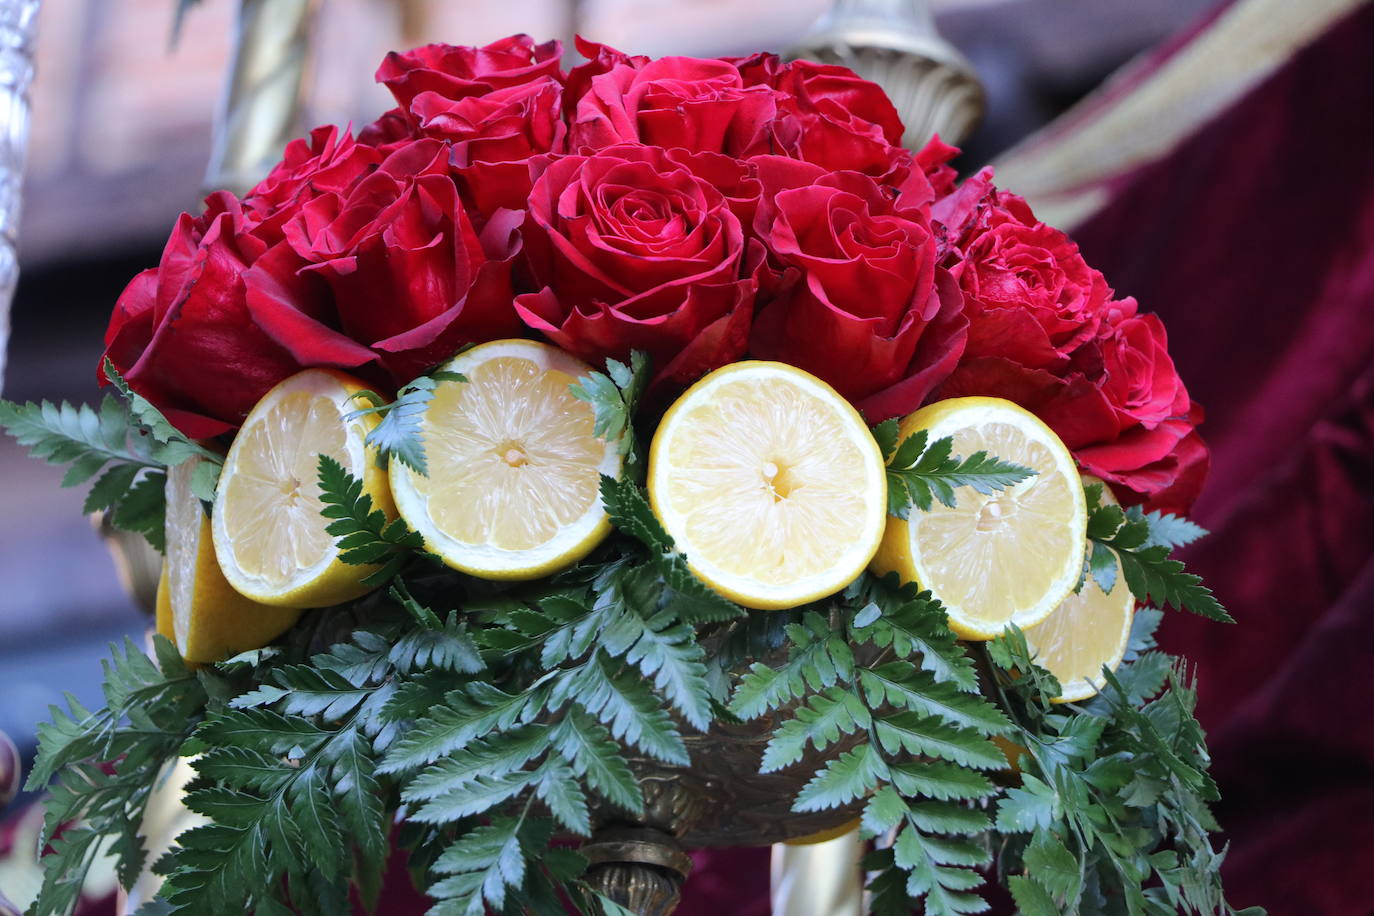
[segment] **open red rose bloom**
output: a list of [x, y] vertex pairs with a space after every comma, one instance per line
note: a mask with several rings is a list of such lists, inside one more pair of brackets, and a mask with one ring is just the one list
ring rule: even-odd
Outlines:
[[1107, 480], [1123, 501], [1179, 511], [1191, 505], [1205, 472], [1208, 453], [1194, 429], [1202, 414], [1175, 373], [1162, 323], [1113, 291], [1065, 234], [1036, 220], [1025, 200], [994, 187], [987, 170], [956, 186], [952, 148], [936, 139], [916, 154], [900, 147], [901, 119], [880, 88], [843, 68], [760, 55], [741, 59], [643, 58], [580, 42], [588, 63], [563, 71], [560, 46], [517, 36], [480, 48], [434, 45], [387, 57], [377, 74], [398, 104], [355, 137], [329, 126], [293, 143], [271, 174], [241, 200], [215, 193], [200, 216], [182, 215], [157, 267], [138, 275], [120, 298], [106, 335], [107, 355], [132, 385], [192, 438], [230, 432], [270, 387], [304, 367], [344, 368], [383, 389], [399, 387], [465, 345], [512, 336], [539, 336], [590, 362], [646, 350], [655, 368], [652, 396], [661, 401], [715, 368], [750, 356], [790, 363], [823, 378], [877, 424], [939, 398], [976, 394], [1010, 399], [1036, 413], [1065, 441], [1084, 470]]

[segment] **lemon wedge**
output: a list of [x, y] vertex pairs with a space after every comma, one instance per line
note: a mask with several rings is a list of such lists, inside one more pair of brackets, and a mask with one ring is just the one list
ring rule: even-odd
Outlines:
[[[1090, 574], [1077, 594], [1071, 593], [1045, 620], [1025, 630], [1026, 639], [1039, 664], [1055, 676], [1060, 683], [1061, 693], [1051, 702], [1072, 702], [1086, 699], [1096, 694], [1107, 683], [1102, 673], [1103, 666], [1113, 671], [1120, 665], [1128, 645], [1135, 604], [1135, 600], [1123, 578], [1118, 558], [1116, 581], [1111, 593], [1104, 593]], [[1116, 501], [1104, 484], [1102, 502], [1115, 505]], [[1102, 484], [1100, 480], [1084, 474], [1083, 484]]]
[[204, 459], [197, 456], [169, 469], [166, 486], [166, 555], [157, 594], [157, 631], [172, 641], [185, 660], [196, 663], [212, 663], [247, 650], [262, 647], [293, 625], [299, 616], [300, 610], [266, 606], [240, 595], [229, 583], [219, 567], [213, 548], [210, 520], [189, 484], [195, 467]]
[[594, 407], [571, 394], [571, 384], [592, 370], [585, 363], [552, 346], [530, 340], [512, 339], [487, 343], [463, 352], [441, 368], [464, 375], [466, 381], [439, 381], [421, 419], [421, 437], [429, 472], [424, 476], [398, 461], [391, 461], [390, 483], [401, 517], [423, 537], [427, 548], [454, 569], [482, 578], [520, 580], [546, 576], [579, 560], [605, 538], [611, 527], [600, 497], [600, 476], [618, 476], [622, 459], [616, 446], [594, 435]]
[[792, 607], [833, 594], [853, 581], [871, 560], [882, 536], [886, 507], [886, 480], [880, 449], [858, 412], [828, 385], [802, 370], [777, 362], [745, 361], [716, 370], [691, 387], [666, 413], [652, 441], [647, 486], [653, 510], [698, 577], [727, 597], [748, 608], [773, 609]]
[[370, 589], [360, 582], [376, 568], [343, 564], [334, 538], [325, 530], [330, 521], [323, 517], [318, 478], [319, 455], [329, 455], [363, 483], [363, 492], [371, 497], [373, 507], [395, 517], [385, 471], [377, 467], [372, 450], [365, 446], [365, 437], [378, 421], [374, 415], [344, 420], [358, 405], [349, 398], [364, 387], [359, 380], [335, 370], [308, 369], [288, 378], [269, 391], [250, 412], [229, 449], [219, 483], [212, 520], [213, 542], [219, 562], [229, 583], [243, 595], [264, 604], [299, 608], [328, 606], [361, 596]]
[[1012, 623], [1024, 629], [1042, 621], [1073, 591], [1082, 569], [1086, 541], [1086, 502], [1072, 456], [1057, 436], [1034, 415], [1007, 400], [969, 396], [937, 402], [907, 417], [899, 426], [902, 439], [924, 428], [931, 443], [952, 435], [954, 454], [964, 456], [981, 450], [1003, 460], [1031, 468], [1037, 474], [1007, 489], [985, 496], [968, 487], [957, 490], [956, 509], [937, 503], [928, 512], [913, 509], [908, 520], [891, 517], [872, 568], [879, 573], [893, 571], [931, 591], [946, 607], [952, 629], [964, 639], [993, 639]]

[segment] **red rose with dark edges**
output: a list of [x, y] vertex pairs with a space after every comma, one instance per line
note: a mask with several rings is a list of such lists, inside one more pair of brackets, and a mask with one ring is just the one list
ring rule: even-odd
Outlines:
[[900, 146], [903, 128], [895, 108], [880, 87], [843, 67], [796, 60], [782, 68], [772, 80], [780, 94], [778, 101], [779, 115], [772, 127], [774, 148], [778, 153], [820, 166], [827, 171], [859, 171], [908, 196], [910, 206], [928, 205], [934, 196], [928, 180], [910, 152]]
[[452, 143], [451, 164], [465, 194], [480, 215], [486, 216], [501, 208], [524, 209], [532, 184], [528, 162], [532, 156], [561, 151], [567, 130], [562, 118], [562, 84], [551, 78], [542, 77], [534, 81], [492, 91], [488, 94], [452, 100], [436, 92], [423, 92], [414, 99], [411, 110], [423, 134]]
[[[969, 324], [968, 357], [1003, 356], [1029, 368], [1050, 368], [1062, 364], [1078, 346], [1095, 336], [1111, 293], [1101, 273], [1086, 265], [1076, 244], [1062, 232], [1037, 220], [1022, 197], [994, 189], [988, 182], [985, 196], [961, 213], [967, 225], [950, 227], [950, 238], [960, 255], [951, 268], [964, 293]], [[948, 216], [950, 203], [937, 208], [937, 214]]]
[[737, 208], [749, 206], [747, 201], [727, 199], [707, 176], [719, 170], [734, 183], [736, 195], [746, 194], [749, 183], [743, 165], [721, 156], [622, 144], [590, 155], [545, 160], [532, 192], [523, 231], [527, 262], [538, 291], [517, 297], [517, 309], [527, 325], [583, 359], [597, 363], [607, 357], [625, 358], [633, 348], [646, 350], [654, 359], [657, 383], [687, 381], [741, 357], [745, 351], [756, 287], [752, 273], [763, 252], [749, 250]]
[[243, 208], [246, 215], [255, 223], [254, 234], [270, 242], [281, 240], [280, 227], [308, 200], [322, 193], [344, 193], [363, 177], [375, 169], [384, 157], [378, 150], [355, 141], [350, 134], [334, 126], [318, 127], [305, 139], [297, 139], [288, 144], [281, 162], [243, 198]]
[[351, 340], [368, 349], [396, 384], [403, 384], [467, 343], [512, 335], [520, 326], [511, 306], [510, 268], [518, 247], [513, 236], [519, 217], [513, 211], [499, 211], [479, 235], [467, 217], [448, 169], [448, 146], [440, 141], [424, 138], [399, 149], [346, 194], [324, 194], [308, 202], [284, 228], [291, 250], [305, 262], [299, 273], [324, 279], [332, 293], [337, 317], [330, 328], [284, 309], [256, 316], [305, 360], [317, 344]]
[[755, 227], [784, 270], [785, 286], [756, 318], [749, 348], [753, 356], [787, 362], [818, 375], [859, 406], [871, 423], [913, 411], [952, 369], [963, 351], [965, 329], [958, 290], [946, 272], [937, 267], [937, 243], [923, 209], [897, 209], [889, 193], [868, 176], [853, 172], [829, 173], [820, 167], [771, 156], [755, 160], [767, 192]]
[[768, 130], [776, 114], [776, 93], [765, 86], [747, 87], [738, 69], [728, 61], [677, 57], [668, 57], [638, 65], [620, 64], [591, 78], [586, 92], [577, 101], [571, 124], [570, 147], [572, 152], [588, 152], [624, 142], [636, 142], [668, 148], [680, 148], [695, 152], [714, 152], [740, 158], [768, 152], [770, 140]]
[[562, 81], [561, 42], [553, 41], [537, 45], [529, 35], [519, 34], [479, 47], [453, 46], [445, 44], [430, 44], [404, 53], [390, 52], [376, 72], [377, 81], [387, 86], [401, 108], [408, 111], [417, 96], [425, 92], [434, 92], [447, 99], [455, 100], [548, 78]]
[[384, 157], [400, 147], [421, 136], [418, 125], [405, 109], [398, 107], [386, 112], [376, 120], [359, 131], [357, 142], [362, 145], [373, 147]]
[[265, 253], [267, 245], [252, 234], [239, 201], [226, 191], [209, 196], [202, 216], [181, 215], [166, 245], [159, 266], [138, 274], [118, 299], [105, 336], [105, 355], [134, 389], [160, 409], [186, 436], [209, 438], [237, 427], [258, 399], [275, 384], [304, 366], [276, 342], [253, 320], [246, 298], [254, 281], [246, 275], [249, 267]]

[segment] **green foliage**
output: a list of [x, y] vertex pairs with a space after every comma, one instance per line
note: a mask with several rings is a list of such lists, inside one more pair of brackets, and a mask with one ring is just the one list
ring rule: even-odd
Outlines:
[[21, 404], [0, 400], [0, 425], [36, 458], [68, 467], [61, 483], [65, 488], [93, 481], [82, 510], [87, 513], [103, 511], [116, 527], [143, 534], [158, 551], [164, 550], [165, 469], [195, 458], [203, 459], [192, 474], [192, 489], [202, 500], [211, 501], [223, 458], [184, 437], [147, 400], [133, 392], [108, 360], [104, 369], [127, 403], [107, 394], [98, 408], [46, 402]]
[[423, 414], [434, 397], [438, 386], [443, 382], [462, 383], [467, 379], [460, 373], [437, 370], [421, 376], [399, 389], [395, 399], [389, 402], [382, 396], [372, 390], [363, 390], [353, 395], [355, 399], [369, 401], [372, 406], [358, 409], [348, 414], [345, 419], [351, 420], [366, 415], [380, 415], [383, 419], [366, 435], [366, 444], [376, 449], [376, 459], [380, 467], [385, 467], [389, 459], [393, 458], [421, 475], [429, 475], [422, 433]]
[[636, 481], [642, 479], [643, 459], [633, 426], [633, 417], [650, 377], [650, 362], [646, 353], [636, 350], [631, 353], [629, 365], [613, 359], [606, 360], [607, 373], [593, 372], [580, 378], [571, 387], [572, 395], [593, 405], [595, 417], [594, 434], [606, 441], [616, 443], [625, 464], [624, 478]]
[[1137, 506], [1126, 509], [1101, 502], [1101, 484], [1087, 487], [1089, 509], [1088, 535], [1093, 547], [1089, 563], [1100, 586], [1109, 593], [1114, 584], [1114, 576], [1104, 573], [1109, 561], [1103, 549], [1109, 549], [1119, 559], [1125, 584], [1139, 601], [1188, 611], [1218, 622], [1235, 622], [1198, 575], [1186, 572], [1183, 563], [1168, 557], [1173, 548], [1189, 543], [1206, 533], [1200, 527], [1176, 516], [1152, 512], [1147, 514]]
[[[1219, 867], [1223, 853], [1213, 850], [1209, 833], [1217, 828], [1207, 807], [1217, 799], [1216, 788], [1205, 772], [1208, 759], [1203, 733], [1193, 717], [1195, 692], [1178, 663], [1150, 649], [1160, 612], [1148, 608], [1138, 613], [1126, 664], [1114, 674], [1107, 670], [1108, 688], [1080, 710], [1044, 701], [1059, 689], [1052, 676], [1034, 663], [1023, 635], [1016, 628], [986, 646], [997, 695], [1016, 725], [1009, 739], [1023, 748], [1021, 785], [1007, 789], [997, 804], [995, 827], [1003, 836], [1025, 836], [1027, 841], [1002, 844], [997, 866], [1023, 913], [1071, 916], [1102, 911], [1093, 888], [1111, 887], [1128, 914], [1234, 913], [1222, 894]], [[1169, 660], [1162, 677], [1156, 677], [1156, 658]]]
[[689, 570], [686, 555], [677, 550], [672, 539], [655, 516], [642, 488], [627, 477], [618, 480], [603, 475], [601, 483], [602, 499], [612, 524], [620, 531], [641, 542], [648, 550], [649, 561], [673, 595], [685, 618], [695, 623], [720, 622], [746, 616], [744, 609], [718, 594], [703, 583]]
[[905, 520], [913, 506], [929, 512], [936, 500], [949, 507], [955, 507], [955, 487], [968, 486], [985, 495], [1010, 487], [1035, 474], [1031, 469], [1000, 460], [981, 450], [963, 459], [952, 455], [953, 441], [949, 436], [928, 444], [928, 431], [920, 430], [898, 443], [900, 433], [897, 420], [893, 417], [872, 429], [887, 463], [888, 514]]
[[[972, 664], [948, 627], [944, 609], [927, 593], [867, 574], [845, 591], [828, 618], [814, 611], [788, 629], [790, 648], [786, 662], [775, 669], [757, 662], [739, 682], [730, 709], [746, 719], [773, 712], [782, 714], [764, 755], [763, 769], [772, 770], [804, 762], [809, 749], [829, 750], [831, 755], [799, 793], [793, 810], [812, 811], [862, 804], [862, 829], [870, 836], [893, 834], [895, 843], [869, 863], [876, 872], [874, 912], [908, 913], [916, 900], [932, 915], [980, 912], [986, 905], [972, 890], [983, 881], [974, 869], [986, 863], [989, 854], [975, 837], [990, 828], [987, 816], [975, 806], [997, 791], [983, 771], [1002, 766], [1005, 758], [989, 738], [1013, 728], [1003, 713], [977, 693], [978, 683]], [[854, 646], [871, 646], [859, 661]]]
[[336, 538], [341, 551], [339, 559], [353, 565], [375, 565], [380, 567], [361, 581], [370, 587], [390, 581], [411, 558], [411, 551], [423, 550], [423, 539], [399, 518], [388, 520], [383, 510], [373, 508], [370, 495], [363, 493], [363, 481], [351, 475], [336, 459], [320, 454], [318, 462], [320, 497], [324, 505], [322, 514], [333, 521], [326, 528], [327, 533]]
[[129, 885], [144, 867], [147, 854], [139, 831], [148, 799], [167, 765], [196, 724], [206, 696], [195, 676], [187, 671], [169, 641], [155, 636], [156, 664], [130, 641], [112, 648], [114, 657], [105, 664], [105, 708], [92, 714], [68, 695], [68, 710], [51, 707], [52, 721], [39, 726], [40, 750], [26, 785], [29, 790], [41, 789], [57, 774], [50, 788], [39, 846], [50, 844], [51, 850], [42, 860], [45, 880], [29, 916], [65, 916], [75, 905], [85, 876], [97, 854], [105, 850], [116, 856], [119, 880]]
[[[74, 703], [43, 726], [32, 786], [57, 776], [46, 830], [55, 838], [37, 916], [61, 913], [105, 837], [119, 857], [121, 880], [131, 881], [146, 859], [135, 831], [159, 770], [176, 754], [199, 754], [186, 803], [211, 823], [185, 833], [155, 867], [166, 879], [157, 914], [332, 913], [346, 910], [350, 884], [375, 903], [393, 839], [409, 851], [412, 873], [440, 914], [562, 913], [565, 899], [582, 912], [618, 912], [581, 883], [585, 860], [552, 839], [591, 834], [595, 813], [613, 805], [632, 821], [643, 815], [645, 797], [629, 761], [639, 754], [690, 767], [684, 732], [772, 715], [762, 772], [804, 768], [794, 811], [851, 811], [880, 846], [868, 859], [874, 913], [966, 914], [983, 911], [983, 874], [997, 875], [1025, 914], [1101, 912], [1104, 888], [1117, 892], [1123, 914], [1230, 911], [1221, 895], [1208, 805], [1216, 799], [1191, 683], [1153, 640], [1161, 611], [1139, 610], [1124, 662], [1101, 695], [1084, 704], [1052, 706], [1059, 684], [1035, 663], [1019, 629], [972, 651], [955, 638], [939, 600], [912, 585], [866, 573], [835, 597], [789, 611], [749, 614], [700, 582], [654, 515], [634, 473], [602, 481], [602, 500], [618, 531], [583, 563], [548, 580], [494, 584], [409, 562], [424, 546], [402, 521], [389, 521], [338, 462], [320, 458], [325, 516], [347, 562], [379, 566], [370, 581], [389, 585], [352, 606], [313, 612], [279, 642], [192, 674], [160, 638], [155, 665], [129, 643], [107, 668], [106, 708], [93, 714]], [[1157, 556], [1198, 536], [1201, 529], [1173, 516], [1104, 507], [1091, 493], [1089, 569], [1099, 575], [1120, 556], [1128, 586], [1181, 606], [1208, 609], [1198, 584]], [[1024, 471], [978, 455], [961, 462], [939, 443], [895, 443], [895, 427], [879, 428], [909, 506], [952, 501], [955, 486], [997, 489], [1025, 478]], [[596, 407], [598, 432], [634, 452], [631, 416], [648, 370], [641, 358], [582, 379], [577, 390]], [[161, 492], [159, 462], [148, 459], [97, 490], [122, 493], [136, 520]], [[84, 446], [49, 444], [52, 449], [112, 448], [99, 423], [76, 414], [39, 424], [87, 437]], [[1009, 783], [999, 735], [1024, 748], [1020, 784]], [[124, 467], [152, 435], [126, 431], [114, 470]], [[389, 451], [402, 450], [419, 410], [393, 420]]]

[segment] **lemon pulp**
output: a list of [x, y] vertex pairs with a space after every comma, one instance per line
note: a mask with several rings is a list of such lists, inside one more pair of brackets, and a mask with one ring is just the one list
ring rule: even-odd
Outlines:
[[743, 362], [715, 371], [684, 394], [663, 419], [651, 448], [649, 490], [654, 509], [697, 575], [722, 593], [745, 606], [760, 608], [790, 607], [831, 594], [857, 577], [874, 553], [882, 530], [886, 488], [880, 451], [861, 418], [843, 398], [815, 377], [781, 363]]
[[[1135, 601], [1121, 574], [1120, 560], [1114, 558], [1117, 573], [1114, 587], [1110, 593], [1104, 592], [1090, 574], [1077, 593], [1072, 593], [1043, 621], [1025, 630], [1025, 637], [1039, 664], [1054, 675], [1060, 683], [1061, 693], [1053, 702], [1073, 702], [1093, 696], [1106, 684], [1102, 669], [1116, 670], [1123, 658], [1129, 641]], [[1115, 504], [1110, 492], [1103, 486], [1104, 502]], [[1101, 483], [1094, 478], [1085, 477], [1084, 483]]]
[[946, 606], [952, 628], [965, 639], [990, 639], [1012, 623], [1024, 628], [1040, 622], [1072, 591], [1081, 571], [1086, 541], [1086, 505], [1071, 455], [1052, 431], [1030, 413], [1008, 401], [992, 398], [962, 398], [939, 402], [910, 415], [901, 425], [902, 438], [926, 428], [931, 443], [950, 435], [954, 454], [966, 457], [978, 450], [1031, 469], [1036, 474], [1004, 490], [985, 495], [968, 486], [957, 489], [955, 508], [936, 503], [929, 512], [913, 509], [908, 520], [891, 519], [875, 564], [878, 572], [892, 570], [930, 590]]
[[621, 460], [615, 445], [596, 437], [594, 407], [572, 395], [571, 385], [591, 368], [560, 350], [531, 340], [490, 342], [461, 354], [443, 368], [464, 375], [466, 382], [441, 381], [425, 411], [421, 424], [428, 476], [393, 461], [391, 475], [399, 512], [424, 538], [428, 547], [454, 568], [488, 578], [533, 579], [576, 561], [604, 538], [610, 527], [600, 499], [600, 475], [618, 475]]
[[375, 568], [342, 564], [334, 538], [327, 532], [319, 483], [319, 457], [326, 454], [361, 482], [374, 507], [394, 516], [385, 473], [378, 469], [363, 441], [377, 420], [370, 415], [346, 421], [344, 417], [358, 406], [349, 397], [363, 387], [361, 381], [334, 370], [308, 369], [289, 378], [267, 393], [249, 414], [230, 449], [217, 493], [213, 529], [216, 552], [231, 584], [243, 594], [263, 603], [296, 607], [321, 607], [358, 597], [369, 589], [359, 582]]

